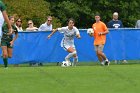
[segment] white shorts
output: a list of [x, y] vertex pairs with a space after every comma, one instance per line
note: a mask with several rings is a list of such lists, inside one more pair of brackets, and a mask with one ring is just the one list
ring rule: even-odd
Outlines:
[[73, 47], [71, 48], [75, 49], [75, 45], [65, 44], [61, 44], [61, 47], [65, 48], [63, 49], [67, 51], [69, 49], [67, 48]]
[[64, 40], [66, 39], [64, 37], [61, 42], [61, 47], [65, 48], [63, 49], [67, 51], [68, 49], [68, 48], [72, 47], [74, 50], [75, 48], [74, 42]]

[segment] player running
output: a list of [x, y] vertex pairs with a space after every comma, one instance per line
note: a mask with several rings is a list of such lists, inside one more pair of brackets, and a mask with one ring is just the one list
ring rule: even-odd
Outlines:
[[8, 24], [4, 24], [2, 28], [3, 33], [1, 41], [2, 55], [5, 68], [7, 68], [8, 64], [8, 58], [11, 58], [12, 56], [12, 49], [13, 51], [12, 47], [13, 49], [13, 44], [15, 40], [16, 40], [18, 36], [18, 32], [15, 26], [14, 25], [14, 17], [9, 17], [10, 24], [12, 25], [13, 31], [12, 29], [13, 32], [11, 33], [15, 34], [15, 36], [13, 39], [13, 35], [9, 35], [7, 34], [9, 30], [8, 29]]
[[73, 57], [74, 59], [73, 58], [73, 62], [72, 66], [76, 66], [77, 61], [78, 63], [78, 58], [74, 43], [74, 36], [78, 37], [76, 38], [81, 38], [79, 31], [74, 25], [75, 23], [74, 19], [70, 18], [68, 21], [68, 26], [60, 28], [54, 29], [53, 30], [51, 34], [49, 35], [48, 36], [49, 39], [56, 31], [62, 32], [60, 33], [64, 33], [64, 36], [61, 42], [61, 47], [62, 47], [68, 52], [70, 53], [65, 57], [66, 62], [67, 61], [70, 62], [70, 58]]
[[96, 53], [96, 54], [98, 58], [101, 63], [101, 65], [109, 65], [110, 62], [109, 62], [107, 58], [103, 52], [104, 45], [106, 41], [106, 34], [110, 33], [109, 32], [108, 29], [104, 23], [100, 21], [100, 15], [98, 14], [96, 14], [95, 17], [96, 22], [92, 25], [93, 31], [94, 29], [94, 34], [91, 35], [94, 36], [94, 45]]

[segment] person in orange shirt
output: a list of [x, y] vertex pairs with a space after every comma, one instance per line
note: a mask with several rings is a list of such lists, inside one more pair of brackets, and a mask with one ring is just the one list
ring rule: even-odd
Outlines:
[[103, 52], [104, 45], [106, 42], [106, 34], [110, 33], [109, 32], [107, 26], [105, 25], [106, 24], [101, 21], [100, 20], [100, 16], [101, 15], [97, 14], [96, 13], [95, 18], [96, 21], [92, 26], [94, 32], [95, 33], [90, 35], [94, 37], [94, 45], [97, 57], [98, 57], [98, 59], [101, 63], [101, 65], [108, 65], [108, 67], [110, 62], [109, 61]]

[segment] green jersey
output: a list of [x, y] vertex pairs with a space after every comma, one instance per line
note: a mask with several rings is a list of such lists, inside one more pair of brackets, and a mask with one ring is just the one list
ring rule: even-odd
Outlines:
[[1, 0], [0, 3], [0, 11], [2, 11], [6, 10], [6, 8], [3, 2]]
[[[13, 37], [13, 35], [7, 35], [8, 31], [9, 33], [8, 26], [7, 24], [4, 24], [2, 28], [2, 39], [0, 40], [5, 41], [10, 41], [8, 42], [12, 41]], [[13, 31], [14, 29], [15, 34], [19, 32], [18, 31], [17, 29], [13, 24], [12, 26]]]

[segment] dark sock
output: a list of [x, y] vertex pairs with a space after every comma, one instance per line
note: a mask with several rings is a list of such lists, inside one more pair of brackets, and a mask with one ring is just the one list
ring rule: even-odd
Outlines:
[[8, 58], [3, 58], [4, 66], [7, 67], [8, 65]]

